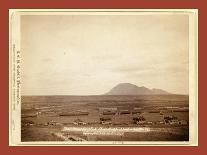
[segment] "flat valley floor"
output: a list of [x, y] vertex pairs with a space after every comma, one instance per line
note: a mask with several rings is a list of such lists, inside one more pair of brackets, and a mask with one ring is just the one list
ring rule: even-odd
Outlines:
[[123, 96], [102, 95], [98, 96], [22, 96], [21, 123], [21, 141], [24, 142], [52, 141], [189, 141], [189, 96], [185, 95], [150, 95], [128, 96]]

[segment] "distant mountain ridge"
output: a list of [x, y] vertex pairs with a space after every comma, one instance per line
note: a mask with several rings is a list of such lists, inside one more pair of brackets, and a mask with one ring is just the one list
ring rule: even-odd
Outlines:
[[121, 83], [119, 84], [114, 87], [108, 92], [105, 94], [103, 95], [163, 95], [170, 94], [170, 93], [164, 90], [160, 89], [155, 89], [157, 88], [150, 89], [143, 86], [141, 87], [139, 87], [133, 84], [129, 83]]

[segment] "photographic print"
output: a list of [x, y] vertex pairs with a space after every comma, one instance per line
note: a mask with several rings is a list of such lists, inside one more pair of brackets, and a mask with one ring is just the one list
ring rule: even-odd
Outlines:
[[193, 145], [197, 143], [197, 18], [197, 10], [155, 10], [10, 10], [10, 143], [17, 145], [144, 145]]

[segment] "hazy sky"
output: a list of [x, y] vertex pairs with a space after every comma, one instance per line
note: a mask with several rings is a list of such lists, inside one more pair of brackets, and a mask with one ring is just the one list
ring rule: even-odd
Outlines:
[[103, 15], [59, 15], [53, 16], [41, 15], [25, 15], [21, 17], [21, 41], [22, 63], [22, 95], [81, 95], [102, 94], [107, 92], [113, 87], [119, 83], [125, 82], [134, 84], [138, 86], [144, 86], [150, 88], [159, 88], [174, 93], [188, 94], [188, 15], [132, 15], [115, 15], [111, 16]]

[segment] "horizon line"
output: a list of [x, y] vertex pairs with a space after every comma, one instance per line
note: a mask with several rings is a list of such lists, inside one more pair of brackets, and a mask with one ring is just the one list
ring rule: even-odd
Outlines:
[[103, 94], [97, 95], [93, 94], [87, 95], [75, 95], [69, 94], [71, 95], [65, 94], [60, 95], [56, 94], [58, 95], [53, 94], [49, 94], [51, 95], [47, 94], [40, 95], [36, 94], [34, 95], [30, 94], [22, 95], [20, 96], [149, 96], [162, 95], [166, 95], [164, 96], [171, 95], [184, 95], [189, 96], [189, 94], [180, 94], [171, 93], [167, 94], [146, 94], [132, 95], [109, 95]]

